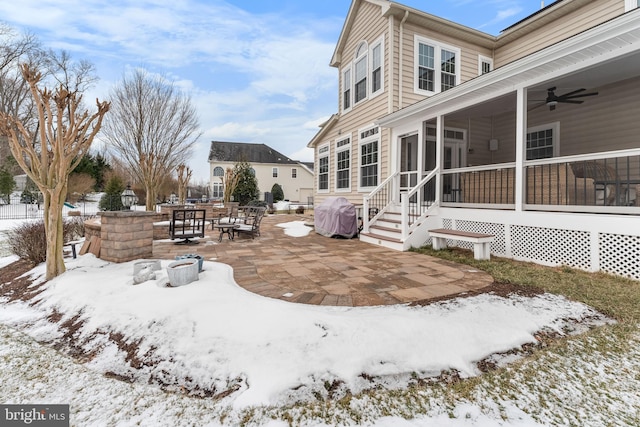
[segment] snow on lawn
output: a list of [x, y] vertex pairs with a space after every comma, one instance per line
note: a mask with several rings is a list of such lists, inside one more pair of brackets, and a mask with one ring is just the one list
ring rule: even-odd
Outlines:
[[[111, 264], [88, 254], [68, 261], [66, 273], [44, 285], [37, 304], [30, 306], [20, 303], [0, 305], [0, 322], [23, 329], [38, 341], [55, 342], [60, 336], [45, 318], [55, 310], [69, 320], [77, 315], [84, 323], [76, 336], [93, 355], [86, 365], [95, 371], [133, 377], [140, 383], [161, 383], [175, 390], [211, 390], [214, 394], [233, 390], [224, 401], [237, 409], [258, 405], [281, 405], [303, 399], [324, 388], [324, 383], [339, 380], [354, 393], [374, 385], [363, 377], [377, 376], [379, 383], [391, 388], [405, 386], [414, 371], [423, 375], [437, 375], [443, 370], [456, 369], [465, 377], [479, 374], [475, 363], [495, 353], [504, 352], [535, 340], [533, 333], [545, 329], [563, 333], [567, 319], [603, 319], [589, 307], [560, 297], [546, 294], [531, 298], [514, 296], [508, 298], [486, 295], [456, 299], [423, 307], [396, 306], [355, 308], [300, 305], [264, 297], [246, 291], [235, 284], [229, 265], [206, 261], [199, 281], [177, 288], [166, 287], [166, 274], [162, 269], [157, 279], [138, 285], [132, 285], [133, 263]], [[128, 344], [138, 343], [136, 358], [146, 362], [134, 369], [127, 364], [128, 356], [109, 339], [119, 333], [126, 337]], [[42, 265], [31, 273], [43, 275]], [[171, 261], [163, 261], [164, 268]]]

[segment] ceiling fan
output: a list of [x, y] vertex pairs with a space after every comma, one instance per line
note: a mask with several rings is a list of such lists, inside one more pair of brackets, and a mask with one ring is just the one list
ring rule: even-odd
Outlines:
[[582, 88], [572, 91], [562, 95], [556, 95], [555, 93], [556, 87], [552, 87], [547, 90], [547, 97], [544, 101], [544, 103], [539, 105], [533, 108], [537, 108], [543, 105], [548, 106], [550, 111], [554, 111], [558, 103], [581, 104], [585, 101], [576, 99], [585, 97], [598, 95], [598, 92], [582, 93], [587, 89]]

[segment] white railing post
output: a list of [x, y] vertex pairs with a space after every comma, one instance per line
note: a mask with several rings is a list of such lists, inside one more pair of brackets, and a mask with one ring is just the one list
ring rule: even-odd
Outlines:
[[402, 241], [405, 241], [408, 236], [408, 231], [409, 223], [408, 225], [409, 209], [409, 197], [407, 193], [400, 194], [401, 210], [401, 231]]
[[365, 233], [369, 233], [369, 200], [367, 196], [363, 196], [363, 210], [361, 214], [362, 215], [363, 227], [362, 232]]

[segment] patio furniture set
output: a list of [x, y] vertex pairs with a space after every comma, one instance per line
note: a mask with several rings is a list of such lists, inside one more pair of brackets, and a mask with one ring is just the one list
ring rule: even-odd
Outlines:
[[221, 242], [224, 235], [226, 234], [229, 240], [234, 240], [236, 235], [243, 233], [250, 235], [252, 239], [260, 235], [260, 224], [266, 210], [266, 207], [250, 206], [240, 206], [236, 203], [231, 203], [227, 208], [227, 212], [211, 219], [206, 219], [205, 209], [188, 209], [174, 210], [172, 216], [170, 227], [170, 234], [171, 240], [178, 238], [185, 239], [175, 244], [191, 244], [198, 243], [190, 240], [197, 237], [204, 237], [206, 223], [209, 222], [212, 230], [217, 229], [220, 233], [218, 241]]

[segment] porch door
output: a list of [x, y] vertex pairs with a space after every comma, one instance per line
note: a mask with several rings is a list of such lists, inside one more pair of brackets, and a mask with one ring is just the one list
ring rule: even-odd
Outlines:
[[406, 192], [415, 186], [418, 181], [418, 135], [416, 134], [401, 137], [400, 143], [401, 147], [400, 154], [400, 192]]
[[[462, 167], [465, 160], [465, 143], [463, 138], [462, 140], [445, 138], [444, 145], [444, 158], [443, 169], [450, 169]], [[461, 194], [459, 183], [459, 178], [457, 175], [445, 174], [442, 181], [443, 185], [442, 202], [457, 202], [461, 200]]]

